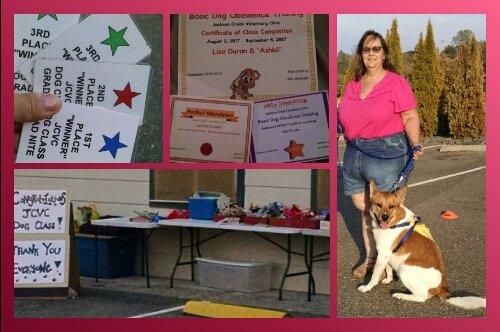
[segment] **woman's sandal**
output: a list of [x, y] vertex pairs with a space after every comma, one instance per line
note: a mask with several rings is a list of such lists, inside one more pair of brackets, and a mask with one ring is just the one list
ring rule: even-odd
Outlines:
[[376, 262], [376, 257], [367, 257], [363, 263], [356, 268], [353, 269], [352, 274], [355, 278], [363, 278], [372, 271], [374, 266]]

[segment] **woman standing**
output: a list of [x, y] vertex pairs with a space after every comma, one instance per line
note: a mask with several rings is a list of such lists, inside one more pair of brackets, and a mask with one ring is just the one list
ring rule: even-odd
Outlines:
[[345, 92], [339, 105], [339, 118], [347, 144], [343, 164], [344, 194], [350, 196], [355, 206], [361, 213], [363, 239], [366, 251], [366, 258], [363, 264], [353, 270], [353, 275], [362, 279], [373, 267], [376, 260], [376, 252], [371, 225], [371, 219], [366, 209], [368, 198], [367, 185], [372, 178], [381, 191], [389, 191], [406, 163], [409, 149], [416, 148], [412, 158], [417, 159], [424, 154], [420, 146], [420, 123], [416, 100], [411, 88], [405, 78], [397, 74], [391, 62], [388, 47], [382, 35], [370, 29], [362, 37], [358, 44], [356, 53], [360, 60], [355, 71], [355, 79], [346, 85]]

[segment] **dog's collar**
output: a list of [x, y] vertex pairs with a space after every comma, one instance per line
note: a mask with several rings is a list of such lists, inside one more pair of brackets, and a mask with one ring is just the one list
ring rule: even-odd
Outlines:
[[410, 226], [414, 226], [421, 221], [421, 218], [418, 216], [413, 216], [410, 221], [401, 222], [395, 225], [388, 227], [392, 229]]
[[[421, 220], [422, 219], [418, 216], [414, 216], [416, 215], [407, 208], [408, 207], [402, 206], [405, 211], [405, 217], [398, 222], [398, 223], [388, 228], [392, 229], [411, 226], [412, 226], [420, 222]], [[376, 222], [380, 229], [380, 221], [377, 215], [373, 213], [370, 210], [370, 215]]]

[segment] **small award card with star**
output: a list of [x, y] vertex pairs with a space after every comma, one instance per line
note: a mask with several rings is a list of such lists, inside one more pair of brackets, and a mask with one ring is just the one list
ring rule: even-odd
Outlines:
[[33, 83], [33, 70], [35, 61], [39, 59], [46, 58], [58, 59], [63, 60], [105, 62], [118, 62], [134, 64], [140, 61], [151, 53], [151, 49], [143, 36], [130, 16], [125, 14], [116, 14], [112, 15], [102, 14], [94, 14], [87, 17], [78, 24], [73, 26], [29, 60], [20, 65], [18, 69], [26, 78], [31, 83]]
[[34, 79], [34, 90], [45, 93], [52, 93], [58, 95], [64, 102], [78, 104], [86, 106], [102, 106], [110, 110], [133, 115], [139, 117], [141, 122], [144, 114], [150, 69], [149, 65], [140, 65], [113, 63], [79, 62], [59, 60], [40, 59], [35, 62]]
[[252, 149], [252, 162], [300, 162], [324, 160], [328, 159], [329, 153], [328, 106], [327, 92], [321, 92], [258, 102], [253, 104]]
[[24, 93], [33, 91], [32, 85], [26, 80], [22, 74], [16, 72], [19, 65], [32, 58], [40, 51], [47, 47], [50, 43], [62, 33], [78, 23], [80, 18], [80, 14], [15, 14], [14, 19], [14, 91], [18, 93]]
[[139, 117], [127, 114], [122, 114], [98, 106], [90, 107], [67, 103], [63, 103], [62, 109], [51, 118], [31, 123], [25, 123], [20, 140], [16, 162], [34, 162], [38, 163], [57, 162], [121, 163], [130, 162], [137, 132]]

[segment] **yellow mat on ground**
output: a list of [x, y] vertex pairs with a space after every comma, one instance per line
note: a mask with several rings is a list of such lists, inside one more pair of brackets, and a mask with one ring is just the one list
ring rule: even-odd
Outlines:
[[186, 314], [205, 317], [216, 318], [284, 318], [287, 313], [277, 311], [248, 307], [215, 303], [204, 301], [188, 301], [182, 311]]

